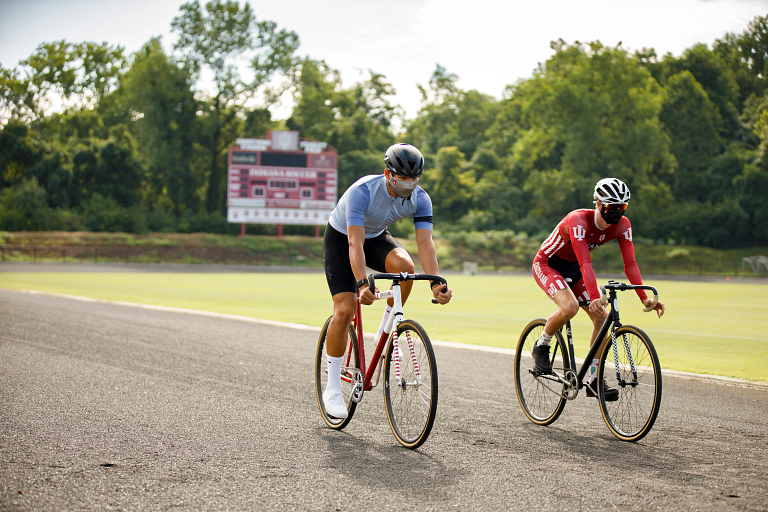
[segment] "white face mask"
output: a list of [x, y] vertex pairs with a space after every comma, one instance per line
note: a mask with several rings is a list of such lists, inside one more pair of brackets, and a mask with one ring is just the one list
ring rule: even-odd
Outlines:
[[396, 175], [392, 174], [390, 179], [389, 184], [393, 192], [397, 195], [402, 198], [409, 198], [415, 189], [418, 184], [418, 178], [411, 181], [407, 181], [402, 179]]

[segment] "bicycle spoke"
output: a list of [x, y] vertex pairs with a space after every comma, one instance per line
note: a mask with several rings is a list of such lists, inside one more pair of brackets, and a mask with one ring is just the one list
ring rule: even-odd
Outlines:
[[[399, 384], [395, 375], [395, 352], [392, 346], [388, 349], [388, 354], [385, 375], [387, 381], [385, 385], [385, 397], [388, 417], [394, 434], [400, 443], [409, 448], [414, 448], [423, 443], [430, 431], [436, 414], [437, 396], [437, 377], [433, 352], [428, 338], [419, 325], [411, 321], [403, 321], [398, 328], [402, 360], [398, 362], [400, 377]], [[410, 337], [415, 357], [411, 353], [410, 344], [405, 341]]]
[[[553, 375], [540, 375], [534, 368], [531, 352], [543, 329], [546, 322], [542, 319], [530, 323], [524, 330], [518, 343], [515, 358], [515, 381], [517, 395], [524, 412], [529, 419], [535, 423], [545, 425], [554, 422], [562, 411], [565, 404], [565, 399], [562, 395], [564, 388], [563, 384]], [[554, 373], [565, 374], [566, 364], [563, 356], [566, 352], [562, 338], [558, 332], [552, 339], [551, 352]]]
[[[605, 349], [601, 366], [602, 375], [608, 385], [619, 390], [619, 398], [612, 402], [601, 401], [601, 408], [606, 423], [613, 433], [622, 440], [631, 441], [639, 440], [647, 434], [655, 421], [660, 406], [661, 390], [661, 381], [660, 368], [654, 348], [646, 334], [633, 326], [624, 326], [616, 331], [616, 345]], [[618, 358], [618, 368], [614, 360]], [[634, 365], [636, 372], [631, 371]], [[619, 379], [615, 378], [618, 372]]]

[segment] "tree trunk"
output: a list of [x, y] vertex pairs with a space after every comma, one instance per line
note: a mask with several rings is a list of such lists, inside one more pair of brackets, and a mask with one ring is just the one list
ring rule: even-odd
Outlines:
[[217, 168], [219, 148], [218, 147], [221, 129], [220, 124], [220, 92], [215, 99], [214, 122], [214, 129], [211, 146], [212, 159], [210, 171], [206, 202], [206, 206], [209, 213], [217, 211], [220, 199], [218, 186], [219, 182]]

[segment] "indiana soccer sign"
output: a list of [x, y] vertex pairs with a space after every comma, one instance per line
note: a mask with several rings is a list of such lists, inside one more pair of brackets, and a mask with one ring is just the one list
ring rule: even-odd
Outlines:
[[228, 190], [227, 194], [228, 222], [237, 223], [320, 225], [325, 225], [337, 201], [337, 168], [338, 156], [335, 149], [323, 142], [300, 140], [297, 131], [270, 131], [267, 139], [239, 139], [229, 148], [228, 161]]

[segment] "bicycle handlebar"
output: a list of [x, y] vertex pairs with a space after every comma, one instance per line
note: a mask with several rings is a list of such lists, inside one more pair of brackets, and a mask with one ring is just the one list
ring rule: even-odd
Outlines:
[[[387, 273], [369, 274], [368, 279], [369, 289], [373, 292], [375, 289], [375, 279], [386, 279], [396, 281], [396, 282], [414, 280], [412, 281], [423, 280], [436, 281], [442, 283], [445, 287], [440, 291], [444, 293], [447, 289], [447, 280], [441, 276], [426, 274], [409, 274], [404, 272], [402, 273]], [[431, 303], [438, 304], [437, 300], [433, 298]]]
[[606, 289], [622, 291], [630, 290], [643, 289], [652, 291], [654, 296], [651, 302], [651, 305], [643, 308], [643, 312], [648, 312], [653, 311], [659, 300], [658, 292], [654, 287], [647, 285], [635, 285], [622, 283], [618, 283], [611, 281], [606, 285], [600, 286], [601, 296], [601, 302], [604, 306], [608, 303]]

